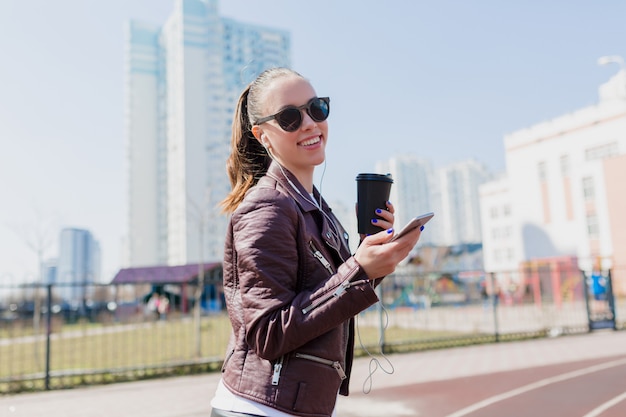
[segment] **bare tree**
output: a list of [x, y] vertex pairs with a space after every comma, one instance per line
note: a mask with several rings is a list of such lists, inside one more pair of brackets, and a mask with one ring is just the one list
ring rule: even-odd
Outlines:
[[[38, 336], [40, 332], [41, 303], [42, 303], [40, 288], [45, 284], [44, 279], [44, 257], [52, 245], [58, 228], [52, 216], [44, 216], [41, 211], [35, 207], [33, 221], [25, 223], [8, 225], [22, 240], [25, 244], [36, 256], [38, 273], [35, 280], [32, 284], [34, 289], [33, 298], [34, 305], [33, 322], [34, 335]], [[35, 342], [35, 359], [39, 364], [38, 344]]]

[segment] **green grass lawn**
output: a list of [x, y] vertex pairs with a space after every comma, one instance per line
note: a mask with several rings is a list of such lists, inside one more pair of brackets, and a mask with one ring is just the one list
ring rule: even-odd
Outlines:
[[[68, 325], [55, 324], [50, 340], [50, 388], [67, 388], [79, 385], [96, 384], [176, 374], [204, 372], [218, 369], [225, 352], [230, 332], [230, 324], [226, 315], [202, 317], [199, 343], [195, 324], [192, 318], [171, 318], [167, 321], [105, 324], [83, 323]], [[0, 393], [44, 389], [44, 375], [46, 364], [46, 346], [45, 329], [41, 329], [39, 338], [33, 337], [33, 327], [3, 329], [0, 335]], [[385, 329], [384, 341], [386, 346], [398, 346], [386, 351], [416, 350], [414, 344], [419, 341], [452, 339], [460, 335], [449, 332], [436, 332], [394, 327]], [[378, 327], [359, 324], [355, 350], [357, 355], [380, 352], [379, 343], [381, 339]]]

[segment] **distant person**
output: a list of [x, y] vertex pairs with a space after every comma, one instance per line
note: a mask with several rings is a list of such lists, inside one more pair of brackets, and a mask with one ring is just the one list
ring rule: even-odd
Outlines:
[[264, 72], [245, 89], [239, 99], [233, 120], [231, 152], [227, 165], [232, 191], [223, 202], [224, 210], [231, 214], [226, 240], [224, 262], [224, 286], [225, 300], [233, 331], [222, 370], [223, 374], [212, 402], [212, 416], [333, 416], [338, 394], [347, 395], [353, 356], [354, 336], [354, 316], [378, 302], [374, 287], [407, 256], [420, 237], [420, 228], [393, 242], [394, 206], [390, 203], [372, 213], [372, 223], [380, 226], [381, 232], [365, 237], [354, 255], [350, 253], [347, 234], [313, 183], [314, 168], [324, 162], [328, 135], [329, 98], [318, 97], [310, 82], [289, 68], [274, 68]]
[[480, 285], [481, 288], [480, 292], [483, 305], [484, 308], [488, 308], [490, 305], [490, 299], [489, 294], [487, 290], [487, 286], [486, 281], [482, 281]]
[[159, 296], [156, 292], [151, 295], [146, 304], [146, 313], [148, 317], [152, 320], [158, 319], [159, 317], [158, 307], [159, 301]]
[[158, 299], [158, 303], [157, 307], [158, 315], [159, 319], [163, 321], [167, 319], [167, 315], [169, 311], [170, 303], [169, 299], [166, 294], [162, 294]]

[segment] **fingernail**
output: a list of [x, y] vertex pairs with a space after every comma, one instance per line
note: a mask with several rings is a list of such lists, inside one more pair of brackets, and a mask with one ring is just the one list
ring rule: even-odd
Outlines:
[[389, 201], [385, 202], [388, 204], [386, 205], [391, 205], [391, 202]]
[[376, 213], [379, 214], [383, 213], [382, 212], [382, 210], [380, 209], [376, 209]]
[[374, 218], [370, 221], [372, 221], [372, 223], [377, 223], [378, 221], [378, 220]]
[[391, 229], [387, 229], [387, 233], [389, 234], [393, 233], [393, 228], [389, 228]]
[[424, 225], [423, 225], [420, 227], [420, 231], [423, 231], [424, 229]]

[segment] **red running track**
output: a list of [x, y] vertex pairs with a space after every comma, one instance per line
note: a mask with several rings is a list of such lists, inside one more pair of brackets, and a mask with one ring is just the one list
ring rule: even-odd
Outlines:
[[[400, 416], [429, 417], [580, 417], [626, 417], [626, 345], [624, 355], [535, 367], [438, 381], [417, 383], [379, 389], [374, 388], [371, 393], [356, 392], [351, 394], [351, 402], [372, 402], [371, 414], [360, 410], [341, 409], [340, 417], [363, 417], [377, 414], [385, 417]], [[374, 411], [378, 402], [379, 411]]]

